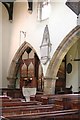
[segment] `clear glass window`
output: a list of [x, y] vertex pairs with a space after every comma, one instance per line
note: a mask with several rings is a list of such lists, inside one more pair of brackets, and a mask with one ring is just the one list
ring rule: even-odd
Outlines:
[[44, 0], [44, 2], [40, 2], [38, 6], [38, 20], [40, 21], [48, 19], [50, 14], [50, 0]]

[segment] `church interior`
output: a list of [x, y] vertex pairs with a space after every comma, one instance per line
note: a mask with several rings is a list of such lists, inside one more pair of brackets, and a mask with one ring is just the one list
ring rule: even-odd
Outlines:
[[0, 120], [66, 120], [80, 120], [80, 0], [6, 0], [2, 0], [0, 3], [0, 61]]

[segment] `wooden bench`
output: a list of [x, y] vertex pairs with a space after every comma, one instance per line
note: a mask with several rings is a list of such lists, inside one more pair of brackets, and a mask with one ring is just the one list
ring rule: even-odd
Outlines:
[[49, 106], [39, 106], [35, 107], [37, 106], [33, 107], [34, 106], [30, 107], [18, 107], [18, 109], [16, 108], [5, 109], [3, 110], [2, 108], [2, 115], [12, 115], [17, 114], [15, 115], [19, 114], [17, 115], [22, 114], [28, 114], [35, 113], [44, 112], [45, 110], [45, 112], [49, 111], [53, 111], [54, 109], [54, 107], [52, 106], [47, 105]]
[[72, 100], [71, 103], [71, 108], [74, 109], [79, 109], [80, 111], [80, 100]]
[[8, 99], [3, 99], [0, 101], [5, 102], [18, 102], [24, 100], [20, 98], [10, 98]]
[[63, 109], [70, 109], [71, 108], [76, 109], [74, 108], [79, 109], [80, 109], [80, 99], [78, 95], [77, 96], [73, 95], [67, 96], [63, 95], [65, 96], [60, 97], [62, 96], [57, 97], [59, 98], [55, 97], [57, 98], [51, 97], [49, 99], [49, 103], [53, 103], [57, 105], [61, 105], [65, 108]]
[[[40, 97], [42, 98], [42, 103], [45, 104], [52, 104], [52, 103], [57, 105], [61, 105], [65, 108], [63, 109], [77, 108], [80, 108], [80, 107], [79, 107], [80, 105], [80, 94], [67, 94], [63, 95], [59, 95], [47, 96], [48, 95]], [[72, 104], [73, 102], [73, 106]], [[75, 104], [74, 105], [74, 103], [75, 103]], [[78, 105], [79, 103], [79, 106]]]
[[31, 96], [31, 100], [34, 100], [32, 101], [37, 100], [42, 102], [42, 104], [54, 104], [63, 106], [64, 109], [72, 109], [70, 108], [74, 109], [77, 108], [75, 109], [80, 109], [80, 94], [63, 94], [59, 95], [61, 94], [57, 95], [52, 95], [48, 94], [50, 95], [46, 94], [48, 95], [41, 95]]
[[0, 100], [5, 99], [9, 99], [9, 96], [0, 95]]
[[41, 94], [43, 95], [39, 94], [41, 95], [37, 95], [33, 96], [35, 95], [30, 96], [30, 100], [33, 101], [39, 101], [43, 103], [41, 104], [48, 104], [48, 97], [54, 96], [56, 95], [50, 94]]
[[22, 90], [17, 88], [16, 89], [14, 88], [0, 88], [1, 93], [3, 96], [5, 92], [6, 93], [8, 97], [9, 96], [12, 98], [24, 98], [22, 92]]
[[[9, 118], [7, 119], [14, 120], [22, 120], [35, 119], [33, 120], [37, 119], [37, 118], [42, 120], [42, 118], [44, 119], [45, 117], [45, 120], [49, 118], [50, 120], [53, 119], [58, 120], [60, 119], [58, 118], [62, 118], [59, 120], [63, 120], [65, 119], [62, 119], [63, 115], [67, 120], [69, 120], [69, 116], [70, 118], [70, 120], [79, 120], [78, 118], [80, 110], [79, 112], [79, 109], [75, 110], [76, 109], [71, 109], [72, 108], [74, 108], [74, 105], [77, 106], [78, 106], [78, 100], [80, 100], [80, 96], [72, 94], [71, 95], [66, 94], [66, 95], [40, 95], [39, 96], [41, 99], [42, 102], [37, 102], [39, 101], [23, 102], [18, 101], [20, 102], [3, 102], [2, 105], [3, 108], [1, 109], [5, 111], [4, 112], [2, 111], [3, 118], [4, 116], [6, 120], [8, 116]], [[49, 105], [47, 104], [51, 105], [52, 102], [54, 105], [55, 106], [59, 108], [59, 107], [62, 107], [61, 110], [59, 109], [59, 111], [56, 111], [56, 109], [53, 109], [56, 107], [53, 108], [50, 106], [41, 106], [41, 103], [44, 102], [46, 102], [47, 101], [46, 105]], [[71, 110], [63, 110], [63, 112], [61, 112], [62, 109], [69, 109]], [[17, 115], [18, 116], [21, 116], [21, 118], [19, 117], [19, 119], [18, 119]], [[30, 107], [28, 106], [33, 106], [33, 105], [36, 107]], [[40, 107], [36, 105], [40, 105], [41, 107]], [[21, 106], [22, 106], [22, 108], [18, 108]], [[7, 112], [7, 110], [11, 111], [9, 112]], [[17, 107], [16, 110], [14, 107]], [[26, 118], [23, 117], [26, 116]], [[74, 103], [75, 100], [75, 104]], [[9, 109], [7, 109], [8, 107]], [[14, 110], [12, 109], [14, 108]], [[15, 113], [15, 117], [14, 115]], [[47, 115], [48, 113], [48, 117]], [[72, 106], [73, 104], [73, 107]], [[75, 107], [76, 108], [78, 107]], [[56, 112], [58, 113], [55, 113]], [[53, 114], [50, 114], [51, 113]]]
[[1, 117], [5, 120], [80, 120], [79, 117], [80, 117], [79, 114], [80, 111], [76, 110], [78, 109], [70, 109], [72, 110], [68, 110], [56, 111], [45, 112], [35, 113], [30, 113], [32, 114], [28, 113], [30, 114], [26, 114], [12, 115], [6, 115]]
[[33, 105], [41, 104], [41, 102], [37, 101], [24, 102], [18, 101], [17, 102], [15, 101], [16, 102], [11, 101], [9, 102], [2, 102], [2, 105], [0, 106], [4, 107], [8, 107], [17, 106], [22, 106], [20, 105], [24, 106]]
[[48, 103], [50, 99], [54, 99], [61, 98], [59, 99], [65, 98], [76, 99], [80, 99], [80, 94], [60, 94], [62, 95], [58, 94], [60, 95], [48, 94], [45, 94], [41, 95], [37, 95], [33, 96], [35, 95], [31, 96], [30, 95], [30, 99], [34, 101], [34, 100], [41, 101], [41, 103], [43, 99], [46, 99], [47, 103]]
[[17, 106], [13, 107], [5, 107], [7, 108], [3, 107], [2, 110], [2, 115], [13, 114], [19, 114], [32, 113], [41, 112], [44, 111], [42, 112], [46, 111], [45, 112], [49, 111], [53, 111], [57, 110], [55, 111], [59, 110], [63, 110], [62, 106], [58, 106], [53, 104], [48, 105], [50, 104], [46, 105], [37, 105], [25, 106], [21, 106], [15, 107]]

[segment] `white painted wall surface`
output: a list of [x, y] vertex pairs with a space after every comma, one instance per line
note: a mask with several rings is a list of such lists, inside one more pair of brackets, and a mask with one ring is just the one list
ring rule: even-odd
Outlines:
[[10, 56], [9, 58], [10, 54], [10, 49], [11, 45], [10, 47], [11, 43], [11, 39], [12, 33], [11, 35], [12, 31], [12, 25], [14, 24], [10, 23], [11, 22], [7, 19], [9, 19], [8, 13], [5, 7], [4, 6], [3, 4], [2, 6], [2, 85], [3, 87], [7, 87], [7, 85], [8, 81], [6, 80], [9, 67], [10, 63]]
[[[76, 44], [72, 46], [67, 55], [67, 64], [70, 63], [72, 64], [72, 72], [68, 74], [67, 72], [66, 75], [66, 87], [70, 87], [72, 85], [73, 86], [72, 90], [73, 92], [77, 92], [78, 90], [78, 88], [79, 84], [78, 86], [79, 81], [78, 74], [78, 67], [79, 61], [73, 61], [74, 57], [75, 59], [78, 58], [78, 53], [77, 46], [78, 48], [78, 44], [76, 41]], [[71, 59], [72, 59], [72, 60], [71, 61]]]
[[[40, 22], [37, 19], [37, 4], [35, 1], [33, 4], [33, 10], [32, 14], [29, 14], [27, 10], [27, 3], [25, 2], [15, 2], [14, 6], [13, 17], [13, 21], [11, 24], [8, 20], [8, 14], [4, 6], [3, 7], [3, 13], [2, 11], [3, 17], [3, 24], [2, 22], [3, 28], [3, 63], [3, 80], [6, 81], [7, 73], [8, 70], [12, 59], [13, 59], [14, 56], [19, 47], [20, 41], [20, 31], [25, 31], [27, 36], [25, 40], [31, 44], [33, 46], [37, 53], [40, 59], [40, 46], [42, 41], [44, 29], [46, 25], [47, 24], [49, 28], [50, 38], [52, 45], [51, 57], [52, 57], [56, 49], [64, 38], [77, 24], [77, 16], [63, 3], [65, 2], [52, 2], [51, 9], [50, 18], [44, 21]], [[43, 69], [44, 75], [45, 75], [49, 62], [45, 65], [43, 65]], [[3, 86], [6, 87], [6, 82], [4, 82]], [[24, 38], [23, 41], [24, 43]]]
[[80, 13], [77, 17], [77, 25], [80, 25]]
[[2, 4], [0, 2], [0, 89], [2, 86]]

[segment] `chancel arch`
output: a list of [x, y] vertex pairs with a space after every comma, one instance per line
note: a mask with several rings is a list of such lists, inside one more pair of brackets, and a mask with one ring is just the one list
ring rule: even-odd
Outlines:
[[37, 54], [33, 47], [27, 42], [25, 41], [20, 47], [16, 53], [12, 61], [8, 72], [8, 76], [7, 78], [9, 82], [8, 87], [11, 88], [21, 88], [21, 90], [24, 85], [27, 87], [36, 87], [37, 89], [37, 90], [41, 90], [42, 92], [42, 89], [38, 89], [39, 86], [38, 80], [40, 76], [39, 77], [39, 72], [41, 72], [41, 77], [43, 77], [43, 70], [39, 69], [41, 64]]
[[[55, 82], [57, 78], [57, 74], [62, 61], [69, 50], [76, 42], [76, 41], [80, 40], [80, 26], [76, 26], [63, 40], [59, 46], [56, 50], [50, 62], [46, 72], [45, 79], [45, 84], [44, 82], [45, 86], [45, 89], [44, 87], [45, 94], [47, 90], [49, 94], [50, 93], [54, 93], [53, 88], [55, 85], [52, 86], [52, 83], [55, 84], [54, 80]], [[47, 86], [49, 89], [46, 90]], [[50, 83], [50, 87], [49, 85]]]

